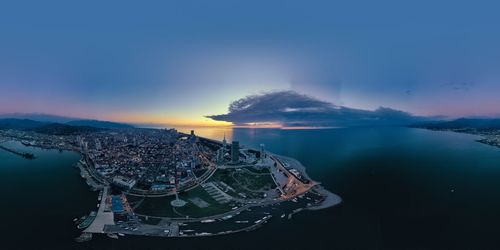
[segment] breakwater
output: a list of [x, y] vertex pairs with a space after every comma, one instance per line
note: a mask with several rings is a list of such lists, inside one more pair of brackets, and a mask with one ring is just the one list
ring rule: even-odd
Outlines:
[[0, 145], [0, 149], [2, 149], [4, 150], [20, 156], [27, 159], [35, 159], [35, 155], [31, 153], [26, 152], [22, 152], [11, 149], [4, 146]]

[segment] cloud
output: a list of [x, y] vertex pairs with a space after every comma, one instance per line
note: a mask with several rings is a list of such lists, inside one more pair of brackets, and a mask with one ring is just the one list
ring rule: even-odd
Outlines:
[[232, 102], [229, 106], [228, 114], [212, 115], [206, 117], [219, 121], [227, 121], [239, 125], [273, 123], [277, 123], [286, 126], [363, 126], [386, 125], [405, 125], [426, 119], [421, 117], [417, 117], [405, 112], [387, 108], [381, 107], [373, 111], [367, 110], [356, 109], [340, 106], [292, 91], [277, 91], [256, 95], [251, 95]]

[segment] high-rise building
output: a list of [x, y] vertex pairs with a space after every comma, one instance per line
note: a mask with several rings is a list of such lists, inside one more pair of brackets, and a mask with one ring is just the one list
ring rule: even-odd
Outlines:
[[239, 142], [237, 141], [233, 141], [231, 147], [231, 162], [235, 164], [239, 162]]
[[222, 143], [223, 141], [223, 150], [226, 150], [227, 143], [225, 134], [224, 132], [224, 137]]
[[191, 130], [190, 134], [191, 136], [195, 136], [194, 130]]
[[264, 144], [260, 144], [260, 157], [261, 159], [265, 158], [265, 146]]
[[219, 163], [223, 163], [224, 159], [224, 150], [223, 148], [219, 148], [221, 149], [217, 150], [217, 162]]

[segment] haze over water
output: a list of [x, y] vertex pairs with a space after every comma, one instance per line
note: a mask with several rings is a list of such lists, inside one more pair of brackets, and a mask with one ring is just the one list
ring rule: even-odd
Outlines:
[[[241, 144], [256, 147], [262, 143], [272, 152], [296, 158], [303, 163], [312, 179], [319, 181], [328, 189], [342, 197], [343, 201], [340, 205], [320, 211], [308, 211], [297, 214], [292, 220], [274, 218], [265, 226], [255, 231], [220, 237], [181, 239], [169, 239], [126, 236], [117, 241], [103, 236], [82, 244], [72, 243], [72, 237], [78, 236], [71, 219], [95, 209], [97, 194], [90, 191], [73, 166], [79, 158], [77, 154], [69, 152], [48, 151], [25, 147], [19, 144], [15, 146], [36, 154], [37, 159], [30, 161], [4, 151], [0, 151], [0, 189], [2, 193], [1, 234], [5, 236], [0, 244], [1, 249], [13, 249], [27, 247], [38, 249], [217, 249], [222, 247], [230, 249], [267, 249], [404, 248], [459, 248], [480, 249], [500, 246], [496, 232], [500, 221], [500, 200], [496, 197], [500, 190], [500, 149], [475, 142], [476, 137], [463, 134], [407, 128], [388, 127], [384, 128], [359, 128], [312, 130], [248, 129], [225, 130], [226, 136], [239, 140]], [[224, 135], [224, 130], [195, 129], [195, 133], [218, 139]]]

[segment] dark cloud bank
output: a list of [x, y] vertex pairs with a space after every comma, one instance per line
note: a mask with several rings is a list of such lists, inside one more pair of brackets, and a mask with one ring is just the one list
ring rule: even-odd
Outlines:
[[372, 126], [395, 125], [409, 125], [414, 123], [428, 120], [427, 118], [414, 116], [408, 113], [388, 108], [381, 107], [374, 111], [357, 109], [340, 106], [291, 91], [282, 91], [248, 96], [231, 103], [227, 114], [206, 116], [215, 120], [232, 122], [237, 125], [243, 125], [255, 123], [280, 123], [286, 126]]

